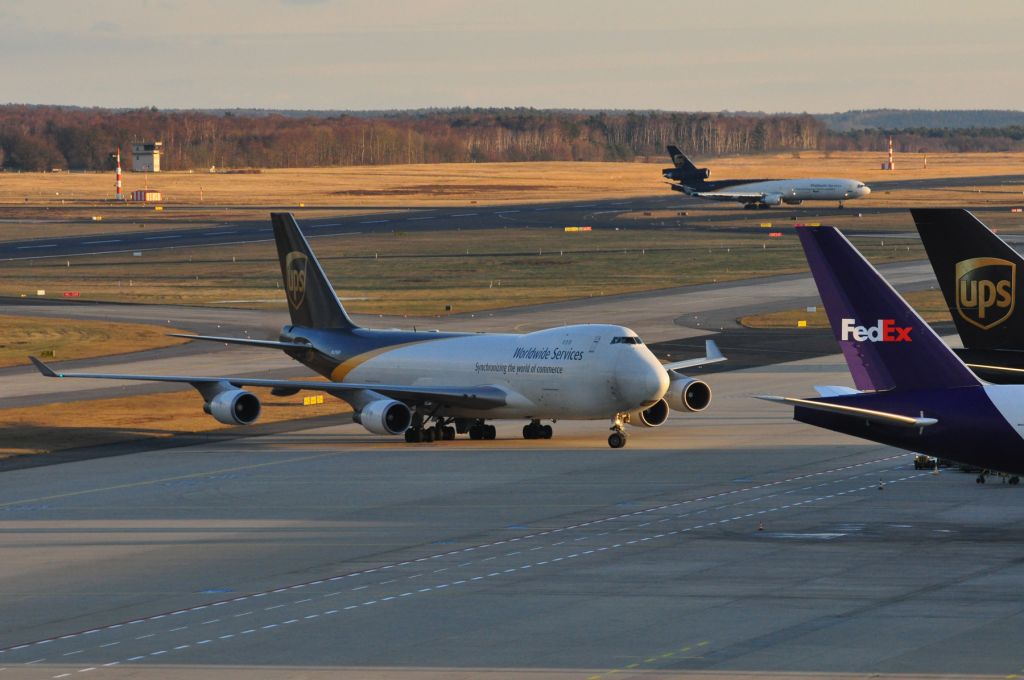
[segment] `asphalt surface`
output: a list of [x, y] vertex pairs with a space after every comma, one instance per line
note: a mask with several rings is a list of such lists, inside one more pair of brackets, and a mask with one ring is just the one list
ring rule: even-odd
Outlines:
[[[381, 210], [379, 214], [351, 214], [350, 210], [339, 208], [337, 215], [307, 220], [298, 215], [304, 231], [311, 237], [358, 233], [403, 232], [587, 224], [597, 227], [622, 226], [621, 215], [626, 212], [707, 208], [710, 202], [669, 191], [667, 185], [665, 193], [653, 196], [611, 200], [494, 206], [469, 205], [462, 207], [412, 210], [384, 205], [371, 208]], [[107, 234], [99, 232], [88, 235], [0, 242], [0, 260], [13, 260], [155, 250], [171, 248], [192, 248], [273, 240], [269, 220], [232, 222], [207, 229], [169, 229]], [[950, 188], [1024, 183], [1024, 175], [1001, 175], [997, 176], [893, 181], [873, 183], [873, 192], [905, 189]], [[830, 202], [808, 202], [803, 205], [756, 212], [777, 219], [821, 219], [844, 213]], [[714, 215], [703, 215], [698, 219], [679, 219], [663, 225], [673, 228], [713, 229], [721, 222], [736, 222], [736, 210], [730, 209]], [[856, 201], [850, 201], [844, 212], [855, 210], [867, 217], [874, 214], [905, 212], [905, 208], [858, 208]], [[760, 232], [759, 227], [749, 227], [751, 233]], [[657, 223], [644, 228], [657, 228]]]
[[[979, 486], [971, 475], [913, 470], [910, 454], [794, 423], [789, 408], [749, 398], [753, 393], [811, 395], [814, 385], [851, 382], [826, 332], [748, 331], [735, 326], [737, 315], [816, 303], [817, 295], [807, 275], [792, 275], [430, 320], [437, 328], [525, 330], [563, 323], [615, 320], [636, 329], [661, 355], [692, 356], [710, 336], [735, 360], [700, 373], [713, 386], [715, 401], [703, 414], [676, 414], [663, 428], [631, 430], [628, 447], [614, 452], [605, 445], [607, 423], [557, 423], [552, 441], [523, 441], [519, 423], [498, 423], [499, 440], [412, 445], [368, 434], [359, 426], [324, 419], [162, 442], [121, 445], [54, 466], [5, 466], [0, 495], [0, 675], [13, 678], [133, 677], [401, 678], [836, 677], [1010, 677], [1024, 673], [1024, 605], [1021, 601], [1024, 492], [994, 479]], [[284, 321], [280, 313], [125, 305], [6, 303], [3, 312], [139, 320], [210, 332], [270, 337]], [[62, 365], [67, 368], [103, 365], [109, 371], [235, 374], [303, 371], [278, 353], [198, 344]], [[107, 396], [125, 386], [44, 379], [27, 368], [0, 370], [0, 405]], [[885, 276], [903, 290], [935, 285], [927, 263], [886, 266]]]
[[768, 677], [1013, 675], [1024, 665], [1018, 642], [1024, 639], [1024, 607], [1019, 598], [1024, 497], [1018, 488], [996, 482], [977, 486], [969, 474], [915, 471], [904, 452], [833, 435], [791, 421], [788, 409], [747, 398], [752, 390], [802, 394], [814, 383], [842, 380], [841, 361], [835, 357], [712, 375], [718, 400], [705, 414], [679, 415], [657, 430], [633, 431], [626, 450], [607, 449], [602, 423], [558, 423], [554, 440], [526, 443], [513, 425], [499, 424], [499, 440], [412, 446], [370, 436], [353, 424], [306, 430], [5, 473], [0, 495], [3, 603], [0, 613], [0, 668], [11, 678], [116, 677], [325, 677], [360, 678], [685, 676]]

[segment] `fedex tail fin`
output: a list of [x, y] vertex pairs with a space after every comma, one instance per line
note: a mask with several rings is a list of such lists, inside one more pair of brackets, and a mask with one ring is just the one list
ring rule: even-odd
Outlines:
[[292, 323], [299, 326], [314, 328], [333, 328], [349, 330], [357, 327], [347, 314], [291, 213], [272, 213], [271, 216]]
[[669, 179], [687, 184], [700, 184], [711, 175], [709, 168], [697, 168], [680, 150], [677, 146], [670, 145], [666, 148], [675, 167], [663, 170], [663, 176]]
[[834, 334], [839, 343], [857, 388], [861, 390], [901, 390], [974, 386], [981, 384], [968, 368], [835, 227], [798, 227], [797, 230]]
[[993, 350], [1024, 350], [1024, 314], [1015, 307], [1016, 292], [1024, 283], [1024, 258], [966, 209], [911, 209], [912, 214], [946, 302], [965, 347], [970, 349]]

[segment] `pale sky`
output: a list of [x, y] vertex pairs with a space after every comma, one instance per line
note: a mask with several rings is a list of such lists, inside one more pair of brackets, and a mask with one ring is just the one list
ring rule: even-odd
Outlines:
[[1024, 3], [1019, 0], [842, 1], [531, 0], [0, 0], [0, 102], [118, 107], [202, 108], [379, 109], [466, 106], [696, 110], [742, 110], [826, 112], [868, 108], [1024, 108]]

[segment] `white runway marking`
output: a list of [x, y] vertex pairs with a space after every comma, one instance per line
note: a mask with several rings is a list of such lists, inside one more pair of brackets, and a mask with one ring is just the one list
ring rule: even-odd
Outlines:
[[[592, 549], [499, 571], [490, 572], [485, 576], [474, 576], [436, 585], [418, 590], [418, 594], [481, 580], [532, 568], [575, 559], [609, 550], [622, 549], [624, 545], [634, 545], [638, 543], [680, 534], [696, 530], [725, 525], [732, 521], [766, 513], [776, 512], [789, 508], [803, 507], [839, 496], [875, 490], [876, 485], [873, 483], [809, 499], [719, 520], [682, 528], [607, 546], [593, 546]], [[607, 522], [639, 517], [651, 512], [681, 507], [693, 503], [727, 497], [735, 494], [774, 487], [779, 485], [832, 473], [845, 471], [902, 458], [910, 454], [900, 454], [887, 457], [775, 481], [690, 499], [660, 505], [558, 528], [541, 531], [488, 544], [483, 544], [493, 546], [552, 535], [577, 528], [592, 526]], [[93, 629], [83, 632], [20, 645], [4, 650], [0, 650], [0, 654], [26, 648], [33, 645], [47, 644], [56, 640], [69, 639], [99, 632], [113, 630], [124, 626], [154, 621], [170, 616], [200, 610], [210, 606], [220, 606], [272, 593], [278, 593], [305, 587], [313, 583], [319, 584], [330, 580], [367, 574], [380, 570], [391, 569], [397, 565], [383, 565], [385, 566], [365, 570], [347, 575], [279, 588], [259, 594], [244, 595], [219, 602], [161, 614], [155, 616]], [[688, 513], [678, 514], [677, 518], [703, 514], [709, 511], [719, 512], [727, 508], [786, 495], [794, 491], [793, 489], [772, 494], [740, 499], [732, 503], [711, 508], [705, 508]], [[411, 596], [412, 592], [389, 595], [343, 608], [348, 610], [363, 606], [369, 606]], [[441, 553], [422, 559], [435, 559], [469, 552], [483, 546], [474, 546]], [[845, 478], [833, 480], [825, 484], [839, 484], [853, 479], [878, 475], [880, 471], [876, 470], [856, 474]], [[904, 476], [888, 482], [890, 484], [906, 481], [929, 475], [930, 471], [918, 474]], [[260, 629], [267, 629], [280, 625], [296, 623], [300, 620], [294, 618], [279, 624], [267, 624]], [[547, 546], [538, 546], [539, 548], [563, 545], [569, 541], [563, 540]], [[292, 602], [292, 604], [313, 602], [313, 597]], [[804, 486], [801, 490], [808, 490], [822, 486], [822, 484]], [[211, 639], [196, 641], [195, 645], [210, 644]], [[135, 638], [142, 639], [151, 638], [160, 631]], [[221, 621], [221, 618], [204, 621], [203, 625]], [[603, 533], [584, 537], [584, 539], [607, 535], [608, 531]], [[320, 614], [304, 616], [307, 620], [317, 618]], [[229, 639], [238, 633], [232, 633], [226, 637], [222, 635], [219, 639]], [[473, 565], [473, 560], [459, 565], [459, 567]], [[417, 578], [424, 574], [414, 574], [403, 578]], [[248, 615], [252, 611], [234, 615], [236, 617]], [[179, 631], [188, 627], [182, 626], [170, 630]], [[130, 658], [126, 661], [138, 660], [146, 656]], [[266, 608], [273, 609], [285, 606], [284, 604]], [[522, 551], [516, 551], [505, 555], [521, 554]], [[484, 562], [495, 558], [491, 556], [480, 561]], [[650, 525], [649, 521], [635, 527]], [[364, 589], [368, 586], [357, 586], [356, 589]], [[118, 643], [114, 642], [103, 646], [108, 647]], [[432, 572], [446, 571], [447, 567]], [[398, 564], [412, 564], [406, 561]]]

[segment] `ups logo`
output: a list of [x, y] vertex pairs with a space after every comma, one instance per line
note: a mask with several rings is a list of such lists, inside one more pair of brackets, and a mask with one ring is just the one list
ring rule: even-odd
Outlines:
[[983, 330], [988, 330], [1007, 320], [1013, 312], [1015, 305], [1016, 264], [999, 258], [981, 257], [962, 261], [955, 264], [956, 286], [956, 303], [957, 311], [962, 318]]
[[297, 308], [302, 305], [306, 289], [307, 269], [307, 258], [303, 253], [292, 251], [286, 257], [285, 275], [286, 281], [286, 290], [289, 301], [293, 308]]

